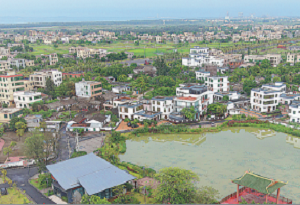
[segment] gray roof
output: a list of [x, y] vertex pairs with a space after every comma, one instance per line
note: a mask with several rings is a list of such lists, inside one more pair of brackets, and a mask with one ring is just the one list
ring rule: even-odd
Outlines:
[[126, 183], [127, 181], [135, 179], [135, 177], [118, 168], [101, 158], [96, 156], [92, 152], [90, 154], [60, 162], [53, 165], [48, 165], [47, 168], [63, 189], [67, 190], [75, 187], [82, 186], [86, 191], [90, 195], [98, 193], [106, 189], [110, 188]]
[[160, 101], [173, 100], [174, 98], [172, 95], [171, 97], [165, 96], [155, 96], [157, 97], [153, 97], [152, 100], [155, 101]]

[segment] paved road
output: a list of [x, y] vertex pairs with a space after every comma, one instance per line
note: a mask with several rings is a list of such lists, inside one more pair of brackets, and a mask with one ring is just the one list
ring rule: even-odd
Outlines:
[[[56, 160], [57, 161], [63, 161], [69, 159], [69, 154], [68, 141], [68, 137], [66, 133], [66, 128], [64, 125], [60, 130], [61, 137], [59, 141], [59, 151], [58, 156]], [[70, 146], [71, 153], [72, 153], [75, 147], [75, 139], [73, 138], [69, 138]]]
[[[7, 175], [11, 180], [17, 184], [17, 187], [21, 189], [26, 191], [26, 194], [30, 196], [37, 204], [56, 204], [51, 200], [49, 199], [38, 191], [28, 183], [28, 179], [38, 173], [38, 168], [36, 167], [31, 167], [28, 175], [28, 168], [12, 169], [8, 169], [7, 171]], [[0, 184], [0, 188], [7, 187], [9, 187], [8, 184]]]

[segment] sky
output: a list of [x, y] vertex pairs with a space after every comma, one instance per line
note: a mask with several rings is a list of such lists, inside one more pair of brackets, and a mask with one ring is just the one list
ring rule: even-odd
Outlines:
[[252, 14], [259, 17], [263, 15], [276, 16], [300, 16], [299, 13], [300, 0], [149, 0], [76, 0], [0, 0], [0, 24], [15, 23], [40, 22], [58, 22], [81, 21], [132, 20], [141, 20], [162, 19], [194, 19], [220, 17], [224, 17], [228, 11], [230, 17], [237, 17], [239, 12], [243, 12], [244, 16], [248, 16]]

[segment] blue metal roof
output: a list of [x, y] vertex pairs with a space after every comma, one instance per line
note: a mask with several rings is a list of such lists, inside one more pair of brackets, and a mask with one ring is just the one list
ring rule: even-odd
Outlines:
[[101, 158], [96, 156], [92, 152], [90, 154], [60, 162], [53, 165], [48, 165], [47, 168], [49, 171], [58, 182], [61, 187], [66, 190], [76, 187], [81, 186], [86, 190], [89, 195], [95, 194], [112, 187], [123, 184], [127, 181], [135, 179], [135, 177], [118, 168]]

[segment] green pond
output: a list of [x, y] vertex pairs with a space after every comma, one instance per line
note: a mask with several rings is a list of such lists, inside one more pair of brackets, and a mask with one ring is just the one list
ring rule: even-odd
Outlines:
[[230, 128], [220, 132], [200, 134], [148, 134], [125, 141], [127, 145], [127, 150], [125, 154], [120, 156], [121, 161], [131, 162], [138, 165], [145, 165], [156, 170], [166, 167], [178, 167], [191, 170], [198, 174], [200, 178], [199, 186], [211, 186], [219, 190], [221, 199], [222, 198], [236, 191], [236, 185], [231, 183], [231, 179], [234, 179], [243, 175], [246, 170], [250, 170], [263, 176], [279, 180], [288, 181], [288, 184], [281, 189], [281, 195], [293, 200], [293, 203], [300, 203], [300, 139], [283, 133], [279, 133], [271, 130], [265, 130], [254, 128]]

